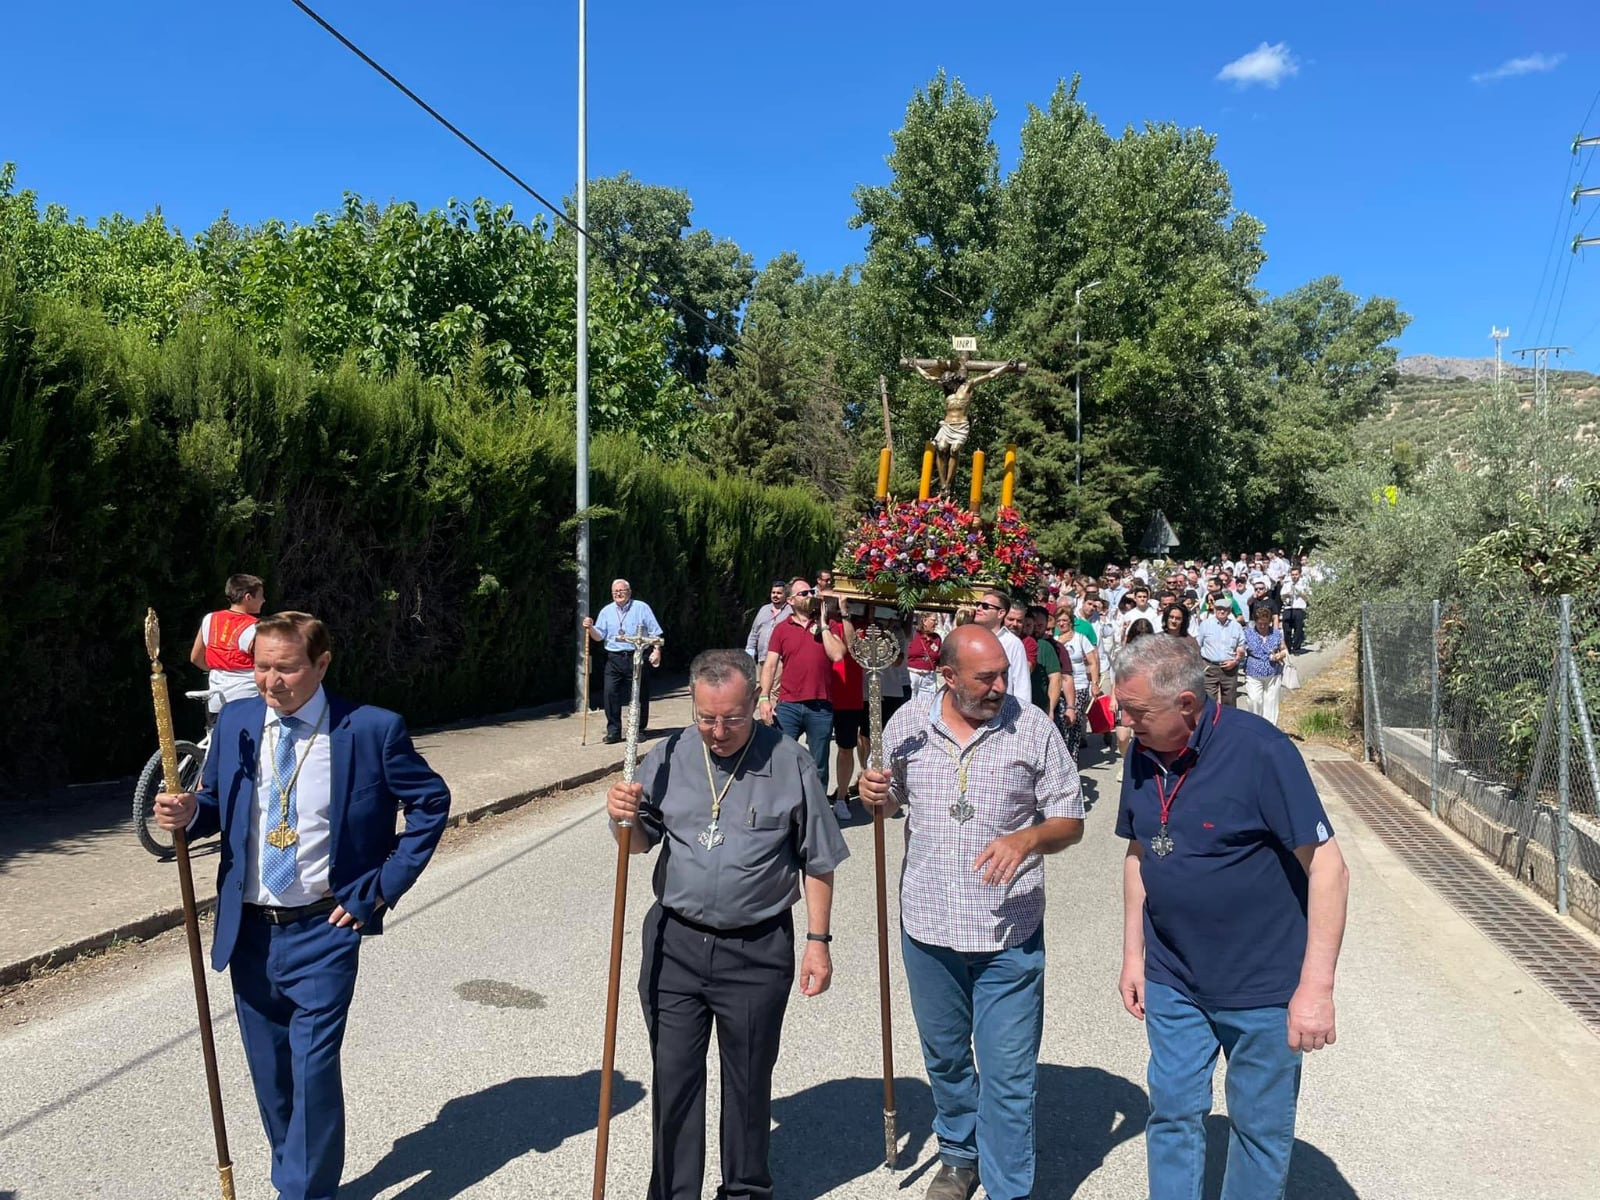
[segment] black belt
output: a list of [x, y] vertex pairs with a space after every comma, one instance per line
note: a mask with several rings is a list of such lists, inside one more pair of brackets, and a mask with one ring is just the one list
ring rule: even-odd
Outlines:
[[306, 905], [289, 907], [264, 906], [247, 903], [243, 904], [244, 914], [257, 917], [275, 925], [282, 925], [332, 911], [337, 905], [336, 899], [330, 896]]
[[669, 907], [661, 905], [663, 913], [675, 922], [693, 930], [711, 936], [741, 938], [753, 938], [762, 936], [785, 925], [793, 916], [789, 909], [750, 926], [722, 929], [713, 927], [688, 919]]

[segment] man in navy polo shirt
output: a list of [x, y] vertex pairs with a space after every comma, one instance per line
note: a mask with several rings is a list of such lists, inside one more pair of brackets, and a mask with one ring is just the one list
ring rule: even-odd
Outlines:
[[1222, 1200], [1266, 1200], [1283, 1196], [1293, 1143], [1302, 1054], [1335, 1042], [1333, 985], [1346, 914], [1349, 876], [1329, 822], [1300, 755], [1286, 736], [1258, 716], [1207, 700], [1205, 663], [1191, 638], [1142, 638], [1117, 655], [1115, 689], [1123, 720], [1133, 732], [1117, 820], [1117, 834], [1129, 840], [1124, 866], [1124, 958], [1119, 988], [1125, 1008], [1145, 1023], [1151, 1052], [1147, 1075], [1151, 1107], [1146, 1133], [1150, 1200], [1197, 1200], [1201, 1193], [1213, 1074], [1219, 1049], [1227, 1058], [1226, 1091], [1231, 1130]]

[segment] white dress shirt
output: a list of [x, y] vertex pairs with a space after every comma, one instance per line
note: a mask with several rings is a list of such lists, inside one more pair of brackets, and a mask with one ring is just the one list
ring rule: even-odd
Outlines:
[[1001, 626], [996, 632], [1008, 659], [1008, 694], [1016, 697], [1025, 704], [1032, 704], [1032, 693], [1031, 672], [1027, 660], [1026, 650], [1021, 639], [1008, 629]]
[[290, 907], [314, 903], [330, 894], [329, 873], [331, 846], [331, 748], [327, 697], [322, 687], [292, 716], [303, 722], [296, 739], [297, 762], [304, 758], [294, 787], [298, 840], [295, 844], [297, 867], [295, 882], [276, 896], [262, 885], [261, 854], [269, 830], [279, 824], [281, 812], [273, 797], [274, 757], [282, 731], [280, 713], [268, 706], [259, 747], [252, 818], [249, 832], [244, 901], [251, 904]]

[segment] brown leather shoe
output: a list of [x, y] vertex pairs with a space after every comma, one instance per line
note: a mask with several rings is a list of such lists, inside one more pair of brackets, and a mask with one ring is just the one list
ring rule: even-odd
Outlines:
[[925, 1195], [925, 1200], [970, 1200], [978, 1185], [978, 1173], [975, 1168], [955, 1167], [942, 1162]]

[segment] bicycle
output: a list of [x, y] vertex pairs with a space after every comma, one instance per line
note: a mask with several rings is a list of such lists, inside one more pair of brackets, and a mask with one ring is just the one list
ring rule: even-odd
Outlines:
[[[133, 792], [131, 815], [132, 826], [141, 846], [162, 861], [174, 858], [176, 853], [171, 832], [160, 827], [156, 822], [153, 808], [155, 796], [165, 790], [161, 751], [159, 747], [143, 767]], [[206, 733], [198, 743], [180, 739], [176, 741], [180, 785], [184, 791], [193, 791], [198, 787], [210, 745], [212, 721], [208, 710]], [[185, 691], [186, 698], [208, 704], [212, 693], [208, 690]]]

